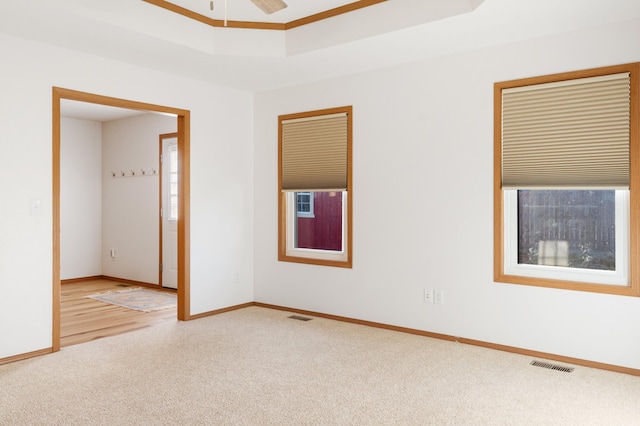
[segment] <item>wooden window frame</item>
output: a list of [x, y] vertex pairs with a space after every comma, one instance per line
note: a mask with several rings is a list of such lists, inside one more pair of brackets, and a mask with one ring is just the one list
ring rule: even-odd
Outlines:
[[[352, 268], [353, 238], [353, 203], [352, 154], [353, 124], [352, 106], [344, 106], [335, 108], [303, 112], [294, 114], [282, 115], [278, 117], [278, 257], [279, 261], [338, 267], [347, 268]], [[287, 192], [282, 190], [282, 145], [283, 137], [282, 126], [283, 121], [327, 115], [344, 113], [348, 115], [347, 125], [347, 182], [346, 211], [345, 215], [346, 221], [346, 243], [345, 248], [346, 260], [331, 260], [318, 258], [294, 256], [287, 254]]]
[[[640, 156], [640, 63], [618, 65], [502, 82], [494, 83], [494, 281], [496, 282], [610, 294], [640, 297]], [[629, 219], [629, 249], [628, 253], [629, 281], [627, 286], [590, 283], [513, 275], [509, 275], [504, 272], [505, 252], [505, 218], [504, 195], [502, 185], [502, 89], [524, 86], [619, 73], [630, 72], [630, 148]]]

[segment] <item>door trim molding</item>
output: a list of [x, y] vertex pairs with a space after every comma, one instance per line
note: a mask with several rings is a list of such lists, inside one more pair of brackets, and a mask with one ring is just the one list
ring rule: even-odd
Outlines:
[[161, 113], [174, 114], [177, 118], [177, 125], [179, 168], [179, 189], [178, 204], [179, 208], [178, 229], [178, 285], [177, 296], [178, 300], [177, 313], [178, 320], [192, 320], [190, 313], [190, 163], [190, 111], [186, 110], [88, 93], [53, 86], [52, 91], [52, 190], [53, 250], [52, 277], [53, 289], [52, 348], [54, 352], [60, 351], [60, 306], [61, 300], [60, 257], [60, 116], [62, 99], [105, 105], [115, 107]]

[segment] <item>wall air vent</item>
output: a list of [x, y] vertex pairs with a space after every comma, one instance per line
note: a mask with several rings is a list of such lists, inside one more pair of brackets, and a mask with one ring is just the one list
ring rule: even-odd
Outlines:
[[546, 368], [548, 369], [565, 372], [570, 373], [574, 370], [574, 368], [545, 362], [537, 361], [534, 360], [529, 364], [538, 367]]

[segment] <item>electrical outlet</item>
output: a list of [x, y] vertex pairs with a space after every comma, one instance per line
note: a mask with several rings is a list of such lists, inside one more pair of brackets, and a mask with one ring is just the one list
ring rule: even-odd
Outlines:
[[427, 303], [433, 303], [433, 290], [429, 289], [425, 289], [424, 292], [424, 302]]
[[433, 297], [433, 303], [440, 304], [444, 304], [444, 291], [442, 290], [434, 290]]

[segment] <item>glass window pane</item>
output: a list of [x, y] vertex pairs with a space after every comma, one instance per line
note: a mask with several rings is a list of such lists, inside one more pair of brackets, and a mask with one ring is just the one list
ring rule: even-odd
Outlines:
[[518, 264], [532, 264], [615, 271], [615, 190], [519, 190], [518, 195]]
[[172, 220], [177, 220], [178, 218], [178, 201], [177, 196], [171, 196], [170, 199], [170, 214], [169, 219]]
[[169, 154], [170, 158], [169, 157], [170, 163], [170, 172], [175, 173], [177, 172], [178, 168], [178, 157], [177, 146], [173, 144], [170, 148]]
[[169, 145], [169, 186], [168, 188], [169, 192], [168, 196], [170, 201], [169, 208], [169, 220], [177, 220], [178, 216], [178, 156], [177, 145]]
[[[343, 193], [338, 191], [330, 192], [310, 192], [308, 202], [309, 206], [313, 201], [313, 216], [304, 215], [300, 215], [301, 211], [297, 209], [295, 224], [296, 231], [295, 248], [301, 248], [336, 251], [343, 251]], [[298, 202], [298, 207], [300, 207], [300, 198], [297, 198]]]
[[297, 209], [298, 213], [311, 213], [311, 192], [296, 192], [297, 204]]

